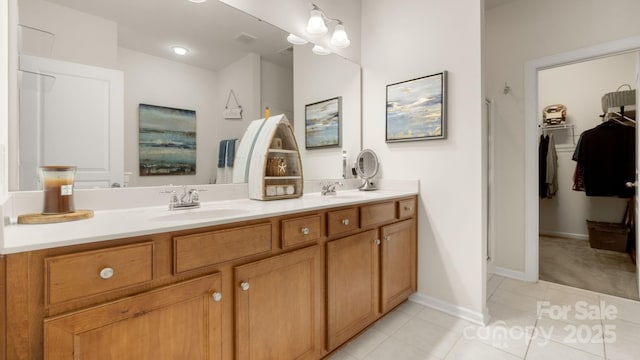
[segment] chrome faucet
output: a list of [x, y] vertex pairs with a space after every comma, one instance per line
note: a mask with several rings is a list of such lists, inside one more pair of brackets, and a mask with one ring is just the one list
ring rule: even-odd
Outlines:
[[332, 182], [328, 183], [322, 184], [321, 191], [321, 195], [336, 195], [336, 185], [340, 186], [344, 185], [340, 182], [335, 182], [331, 183]]
[[207, 191], [205, 190], [200, 190], [193, 188], [187, 190], [187, 188], [183, 186], [183, 191], [179, 198], [175, 190], [162, 191], [162, 193], [166, 193], [170, 194], [169, 203], [169, 210], [191, 209], [200, 207], [199, 191]]

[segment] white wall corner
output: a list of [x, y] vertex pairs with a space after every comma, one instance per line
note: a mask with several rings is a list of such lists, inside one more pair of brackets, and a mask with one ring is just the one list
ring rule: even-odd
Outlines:
[[409, 298], [410, 301], [420, 304], [451, 315], [471, 322], [480, 325], [488, 325], [490, 318], [486, 305], [481, 313], [476, 311], [428, 296], [421, 293], [414, 293]]

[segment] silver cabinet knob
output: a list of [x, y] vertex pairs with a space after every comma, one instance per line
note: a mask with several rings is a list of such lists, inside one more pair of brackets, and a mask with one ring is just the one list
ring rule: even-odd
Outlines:
[[214, 292], [212, 295], [212, 297], [213, 301], [217, 302], [221, 301], [222, 297], [222, 294], [218, 292]]
[[301, 233], [304, 235], [308, 235], [310, 232], [309, 228], [305, 227], [301, 229]]
[[406, 211], [412, 211], [412, 207], [409, 206], [405, 206], [404, 209]]
[[381, 244], [381, 240], [377, 239], [375, 239], [374, 242], [375, 245], [379, 245]]
[[250, 287], [249, 283], [247, 282], [243, 282], [240, 284], [240, 288], [244, 291], [248, 291]]
[[388, 235], [385, 235], [384, 238], [386, 241], [390, 241], [391, 239], [392, 238]]
[[100, 277], [103, 279], [109, 279], [114, 275], [114, 271], [112, 268], [108, 267], [104, 268], [100, 271]]
[[349, 219], [344, 219], [341, 221], [343, 225], [349, 225], [350, 222]]
[[626, 184], [625, 184], [627, 188], [630, 188], [637, 187], [638, 183], [637, 181], [633, 182], [626, 182]]

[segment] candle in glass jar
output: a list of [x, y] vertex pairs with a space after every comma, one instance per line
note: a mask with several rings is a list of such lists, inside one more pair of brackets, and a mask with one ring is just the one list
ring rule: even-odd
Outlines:
[[43, 188], [44, 198], [43, 214], [59, 214], [73, 212], [75, 209], [73, 199], [73, 187], [76, 167], [70, 166], [40, 166], [40, 177]]

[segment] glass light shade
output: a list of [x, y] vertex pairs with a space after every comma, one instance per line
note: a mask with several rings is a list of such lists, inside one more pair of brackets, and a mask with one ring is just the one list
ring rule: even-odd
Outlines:
[[307, 24], [306, 31], [310, 34], [316, 35], [320, 35], [325, 34], [328, 30], [323, 18], [321, 11], [317, 10], [312, 10], [310, 13], [310, 17]]
[[327, 55], [331, 54], [331, 51], [319, 45], [315, 45], [312, 49], [312, 52], [317, 55]]
[[292, 44], [297, 45], [303, 45], [307, 43], [308, 41], [300, 37], [293, 34], [289, 34], [287, 37], [287, 41]]
[[349, 46], [350, 45], [350, 41], [346, 32], [343, 25], [338, 23], [335, 27], [331, 40], [331, 44], [335, 47], [340, 48], [345, 48]]

